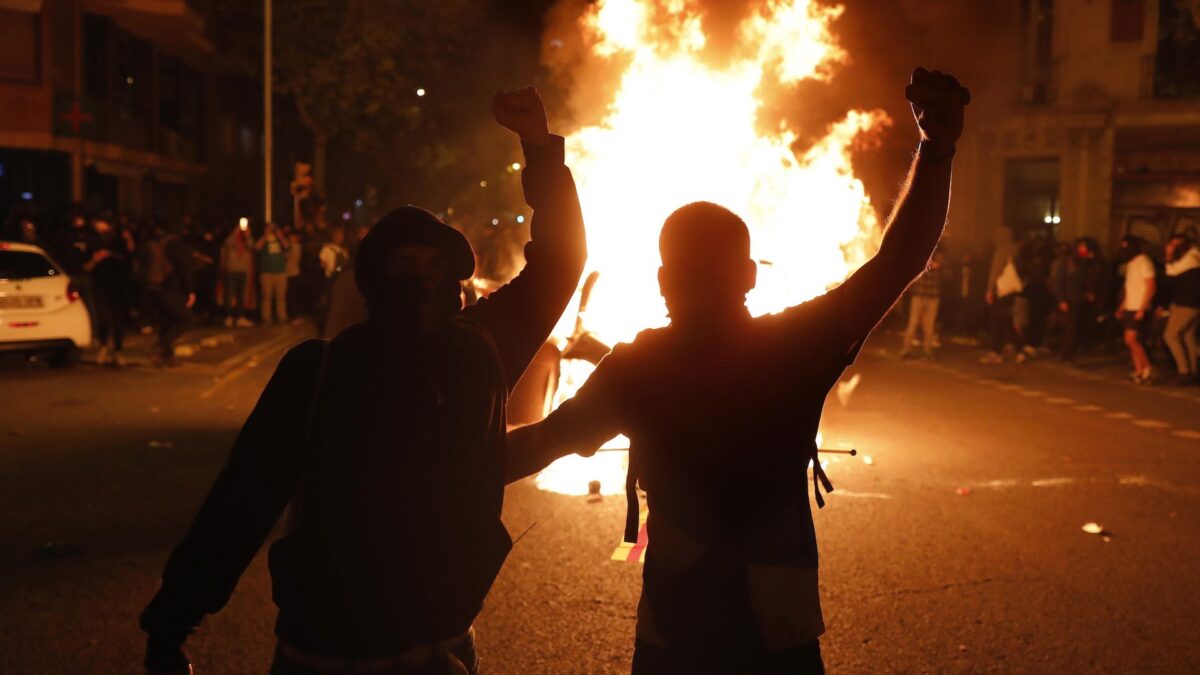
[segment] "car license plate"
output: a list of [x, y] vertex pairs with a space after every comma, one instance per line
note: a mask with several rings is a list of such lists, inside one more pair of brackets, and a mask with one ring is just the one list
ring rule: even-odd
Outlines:
[[21, 295], [19, 296], [4, 296], [0, 297], [0, 309], [32, 309], [43, 308], [44, 305], [42, 296], [28, 295]]

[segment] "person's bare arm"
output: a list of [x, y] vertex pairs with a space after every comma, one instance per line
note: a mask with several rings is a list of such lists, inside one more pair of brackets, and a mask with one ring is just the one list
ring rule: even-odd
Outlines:
[[599, 449], [605, 442], [622, 432], [620, 405], [622, 389], [618, 366], [610, 353], [598, 366], [576, 395], [568, 400], [541, 422], [509, 431], [506, 447], [506, 482], [510, 483], [538, 472], [557, 459], [573, 453], [589, 456]]
[[846, 299], [844, 318], [846, 335], [865, 337], [892, 306], [912, 281], [924, 271], [943, 231], [949, 203], [952, 159], [957, 141], [963, 131], [964, 107], [969, 101], [969, 93], [950, 75], [917, 68], [905, 93], [910, 101], [920, 134], [921, 142], [890, 218], [879, 252], [843, 284], [841, 291]]

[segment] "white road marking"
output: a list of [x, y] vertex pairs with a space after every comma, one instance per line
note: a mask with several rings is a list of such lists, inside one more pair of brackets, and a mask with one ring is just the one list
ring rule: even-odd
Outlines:
[[1084, 405], [1080, 405], [1074, 406], [1074, 410], [1082, 412], [1100, 412], [1104, 410], [1101, 406], [1090, 404], [1086, 404]]
[[1048, 403], [1055, 404], [1073, 404], [1074, 400], [1070, 398], [1062, 397], [1056, 397], [1054, 398], [1049, 398], [1045, 401]]
[[1050, 487], [1070, 484], [1075, 482], [1075, 478], [1061, 477], [1057, 478], [1042, 479], [1031, 481], [1031, 486], [1036, 487]]
[[1111, 412], [1105, 414], [1105, 417], [1113, 419], [1129, 419], [1134, 418], [1132, 414], [1125, 412]]
[[857, 492], [839, 489], [835, 489], [835, 490], [827, 494], [832, 495], [838, 495], [847, 497], [858, 498], [883, 499], [892, 499], [891, 495], [883, 493], [865, 492]]
[[1145, 428], [1158, 429], [1163, 429], [1170, 428], [1170, 424], [1161, 421], [1145, 419], [1146, 420], [1133, 420], [1132, 423], [1137, 426]]
[[1171, 435], [1191, 440], [1200, 440], [1200, 431], [1190, 430], [1174, 430]]

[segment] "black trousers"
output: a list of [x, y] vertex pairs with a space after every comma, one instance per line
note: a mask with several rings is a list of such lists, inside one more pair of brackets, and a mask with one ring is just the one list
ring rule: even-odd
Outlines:
[[996, 298], [990, 307], [991, 340], [990, 345], [993, 352], [1002, 353], [1006, 344], [1012, 342], [1018, 351], [1023, 347], [1021, 337], [1015, 327], [1013, 310], [1017, 294]]
[[154, 323], [158, 331], [158, 348], [161, 356], [170, 357], [173, 353], [174, 344], [189, 327], [192, 314], [186, 303], [187, 297], [180, 291], [169, 288], [147, 288], [147, 303], [153, 313]]
[[1062, 357], [1068, 361], [1072, 359], [1080, 348], [1087, 350], [1090, 345], [1092, 335], [1096, 321], [1097, 312], [1094, 304], [1082, 302], [1070, 303], [1067, 311], [1063, 316]]
[[126, 290], [119, 281], [105, 281], [93, 283], [93, 294], [95, 303], [96, 329], [96, 337], [101, 345], [107, 345], [111, 337], [113, 349], [117, 351], [122, 350], [128, 310], [126, 302]]
[[657, 646], [638, 640], [635, 645], [631, 675], [824, 675], [825, 671], [818, 640], [793, 648], [781, 651], [750, 653], [737, 657], [717, 661], [683, 650], [674, 650]]

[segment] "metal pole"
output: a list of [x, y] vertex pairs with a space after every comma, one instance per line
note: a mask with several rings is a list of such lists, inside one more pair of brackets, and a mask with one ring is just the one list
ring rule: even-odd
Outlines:
[[273, 142], [272, 121], [273, 117], [272, 98], [272, 0], [264, 0], [264, 72], [263, 77], [264, 115], [263, 156], [264, 162], [264, 224], [272, 223], [272, 162]]

